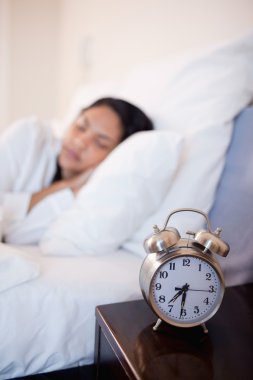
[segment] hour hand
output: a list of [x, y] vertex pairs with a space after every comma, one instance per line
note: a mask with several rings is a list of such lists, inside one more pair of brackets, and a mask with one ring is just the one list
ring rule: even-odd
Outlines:
[[180, 289], [172, 298], [169, 302], [170, 305], [171, 302], [175, 302], [178, 297], [182, 295], [183, 291], [183, 289]]

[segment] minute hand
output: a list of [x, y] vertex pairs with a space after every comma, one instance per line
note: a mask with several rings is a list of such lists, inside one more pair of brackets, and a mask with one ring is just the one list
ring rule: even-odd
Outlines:
[[180, 318], [182, 317], [184, 311], [184, 307], [186, 299], [186, 292], [188, 291], [184, 291], [182, 297], [181, 305]]

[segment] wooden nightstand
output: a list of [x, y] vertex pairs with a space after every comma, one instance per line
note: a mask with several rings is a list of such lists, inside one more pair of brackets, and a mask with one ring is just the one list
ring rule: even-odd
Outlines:
[[134, 301], [100, 306], [96, 307], [96, 339], [95, 360], [97, 368], [97, 379], [117, 379], [168, 380], [172, 379], [217, 380], [252, 380], [253, 366], [253, 284], [230, 288], [226, 290], [222, 306], [214, 317], [207, 322], [208, 334], [204, 334], [200, 327], [189, 329], [181, 329], [163, 324], [158, 332], [153, 332], [152, 327], [157, 319], [143, 300]]

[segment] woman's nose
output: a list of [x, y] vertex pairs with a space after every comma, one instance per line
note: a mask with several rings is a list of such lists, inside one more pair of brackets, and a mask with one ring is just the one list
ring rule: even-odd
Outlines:
[[85, 148], [90, 145], [91, 141], [92, 141], [92, 137], [90, 133], [88, 132], [87, 132], [80, 135], [75, 136], [74, 142], [77, 147], [81, 148]]

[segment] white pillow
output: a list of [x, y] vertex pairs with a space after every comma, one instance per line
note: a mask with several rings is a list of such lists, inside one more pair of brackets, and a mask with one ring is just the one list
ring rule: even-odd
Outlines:
[[183, 133], [190, 130], [199, 130], [213, 126], [220, 125], [233, 120], [244, 107], [248, 105], [253, 96], [253, 32], [251, 34], [226, 44], [207, 53], [185, 64], [179, 72], [175, 73], [174, 77], [167, 81], [162, 100], [156, 110], [162, 123], [156, 124], [160, 128], [169, 128]]
[[[168, 76], [162, 102], [156, 109], [160, 119], [160, 124], [157, 119], [156, 127], [167, 128], [178, 131], [185, 136], [184, 158], [165, 200], [158, 209], [129, 240], [123, 247], [134, 252], [144, 255], [142, 243], [146, 236], [152, 232], [152, 226], [156, 224], [163, 226], [166, 217], [173, 209], [188, 207], [197, 208], [208, 213], [213, 203], [218, 182], [223, 169], [226, 152], [231, 139], [233, 119], [250, 101], [253, 97], [253, 34], [232, 42], [201, 56], [182, 67], [172, 78]], [[185, 213], [175, 215], [171, 221], [183, 234], [190, 229], [195, 230], [202, 227], [203, 218], [197, 218], [196, 214]]]
[[203, 129], [213, 125], [224, 123], [233, 119], [248, 103], [252, 97], [253, 67], [253, 32], [248, 35], [230, 41], [217, 46], [208, 47], [207, 49], [191, 50], [185, 53], [166, 57], [155, 62], [141, 65], [131, 72], [120, 86], [119, 95], [136, 104], [146, 111], [153, 121], [156, 129], [168, 129], [183, 133], [197, 129]]
[[114, 96], [123, 98], [135, 104], [143, 109], [153, 121], [156, 129], [169, 129], [182, 132], [188, 131], [196, 128], [201, 129], [217, 123], [223, 123], [233, 119], [248, 103], [252, 95], [253, 67], [252, 63], [253, 57], [253, 33], [217, 46], [213, 46], [206, 49], [192, 49], [180, 54], [165, 57], [155, 62], [145, 63], [134, 68], [121, 81], [84, 84], [78, 88], [65, 118], [69, 123], [80, 109], [101, 96]]
[[[141, 256], [145, 256], [143, 245], [143, 241], [148, 235], [152, 233], [152, 226], [156, 224], [162, 228], [169, 213], [175, 209], [188, 207], [192, 208], [196, 208], [208, 213], [213, 203], [217, 183], [220, 177], [224, 164], [225, 154], [231, 138], [232, 127], [229, 123], [225, 125], [220, 125], [195, 132], [190, 133], [184, 140], [183, 152], [177, 172], [175, 173], [174, 180], [165, 198], [161, 203], [154, 214], [149, 217], [124, 245], [125, 248]], [[169, 222], [169, 226], [176, 227], [183, 237], [187, 230], [198, 231], [206, 220], [194, 213], [183, 213], [175, 214]]]
[[116, 249], [135, 232], [146, 219], [156, 210], [168, 191], [178, 162], [182, 144], [182, 139], [178, 134], [167, 131], [149, 131], [136, 133], [118, 146], [98, 168], [86, 186], [80, 191], [74, 206], [49, 228], [41, 243], [42, 252], [45, 254], [66, 255], [96, 254], [109, 253]]

